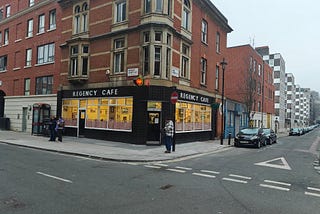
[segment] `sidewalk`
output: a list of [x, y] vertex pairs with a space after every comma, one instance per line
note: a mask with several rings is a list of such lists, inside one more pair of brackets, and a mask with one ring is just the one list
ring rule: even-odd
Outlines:
[[179, 159], [180, 158], [212, 153], [222, 150], [224, 150], [233, 145], [233, 138], [231, 141], [231, 145], [228, 145], [228, 140], [224, 139], [224, 144], [220, 146], [220, 140], [215, 140], [177, 144], [176, 145], [176, 151], [169, 154], [164, 153], [165, 149], [164, 145], [158, 146], [152, 146], [129, 144], [125, 143], [99, 140], [84, 138], [80, 138], [65, 136], [63, 138], [63, 142], [52, 142], [48, 141], [49, 137], [38, 136], [34, 136], [28, 133], [0, 130], [0, 143], [2, 143], [37, 149], [75, 155], [99, 159], [117, 161], [140, 162], [162, 161]]

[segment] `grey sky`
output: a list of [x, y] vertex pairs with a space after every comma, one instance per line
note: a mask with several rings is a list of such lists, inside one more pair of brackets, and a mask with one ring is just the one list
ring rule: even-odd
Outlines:
[[229, 25], [235, 30], [228, 35], [228, 47], [246, 44], [254, 45], [254, 47], [265, 46], [269, 46], [271, 53], [280, 53], [286, 62], [286, 72], [295, 74], [295, 83], [302, 87], [307, 88], [320, 92], [320, 40], [320, 15], [319, 11], [320, 7], [320, 1], [316, 0], [306, 0], [302, 1], [294, 0], [270, 0], [266, 1], [258, 0], [211, 0], [215, 6], [219, 9], [228, 20]]

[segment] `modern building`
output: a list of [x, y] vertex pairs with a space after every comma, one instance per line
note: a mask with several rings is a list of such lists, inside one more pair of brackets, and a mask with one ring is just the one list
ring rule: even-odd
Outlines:
[[295, 127], [295, 122], [294, 124], [295, 116], [295, 103], [296, 95], [295, 97], [296, 92], [295, 83], [295, 78], [293, 74], [291, 73], [287, 73], [285, 74], [286, 78], [286, 106], [285, 110], [286, 112], [285, 124], [285, 128], [288, 129]]
[[286, 117], [286, 110], [285, 112], [286, 104], [286, 94], [285, 73], [285, 62], [280, 53], [270, 54], [269, 51], [269, 47], [267, 46], [262, 46], [264, 47], [260, 47], [256, 48], [257, 52], [262, 56], [264, 61], [273, 69], [273, 75], [275, 90], [274, 105], [275, 113], [276, 117], [275, 118], [276, 130], [281, 132], [285, 131]]
[[303, 88], [298, 85], [296, 85], [296, 100], [295, 109], [296, 107], [295, 114], [295, 121], [299, 127], [305, 127], [310, 125], [310, 103], [311, 93], [310, 88]]
[[317, 122], [320, 118], [320, 99], [319, 92], [313, 91], [311, 91], [311, 95], [310, 110], [310, 124], [316, 124]]
[[225, 77], [226, 85], [227, 109], [228, 110], [226, 123], [228, 131], [233, 134], [238, 132], [242, 128], [250, 126], [255, 127], [265, 127], [274, 128], [274, 121], [275, 117], [274, 110], [274, 93], [275, 89], [273, 83], [273, 70], [263, 59], [257, 51], [250, 45], [244, 45], [240, 46], [230, 47], [227, 50], [228, 66], [226, 78]]

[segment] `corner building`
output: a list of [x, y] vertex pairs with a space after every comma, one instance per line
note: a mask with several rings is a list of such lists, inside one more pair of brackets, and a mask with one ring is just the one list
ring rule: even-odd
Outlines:
[[[172, 118], [175, 122], [176, 142], [211, 139], [219, 135], [217, 127], [218, 114], [212, 107], [215, 102], [219, 102], [221, 91], [222, 71], [220, 64], [226, 50], [227, 33], [232, 31], [227, 20], [209, 0], [185, 0], [181, 1], [171, 0], [143, 0], [139, 1], [125, 0], [116, 1], [106, 0], [83, 1], [59, 0], [63, 16], [62, 21], [61, 65], [60, 80], [61, 85], [58, 95], [58, 114], [62, 115], [66, 122], [66, 133], [75, 136], [81, 136], [139, 144], [157, 144], [161, 141], [160, 132], [166, 117]], [[136, 86], [132, 81], [141, 76], [144, 81], [143, 86]], [[177, 102], [171, 99], [173, 92], [178, 92]]]

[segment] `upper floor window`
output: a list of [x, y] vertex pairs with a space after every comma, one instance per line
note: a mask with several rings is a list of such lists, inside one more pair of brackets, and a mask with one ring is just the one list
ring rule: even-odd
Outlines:
[[259, 63], [258, 68], [258, 74], [260, 77], [261, 73], [261, 65]]
[[215, 79], [215, 89], [218, 90], [219, 88], [219, 66], [216, 66]]
[[161, 46], [155, 46], [154, 49], [154, 74], [155, 76], [159, 76], [160, 75], [161, 67], [161, 60], [162, 50]]
[[191, 20], [191, 5], [189, 0], [183, 0], [183, 4], [182, 21], [182, 27], [186, 29], [186, 30], [190, 30]]
[[155, 11], [157, 12], [161, 12], [162, 14], [163, 10], [163, 0], [155, 0]]
[[6, 71], [7, 69], [7, 55], [3, 56], [0, 56], [0, 71]]
[[189, 46], [188, 46], [184, 44], [182, 44], [182, 48], [181, 65], [181, 69], [180, 76], [184, 78], [189, 78], [189, 70], [190, 64], [189, 66], [190, 61], [189, 54], [190, 50]]
[[203, 58], [201, 58], [201, 77], [200, 81], [202, 81], [199, 83], [203, 84], [206, 84], [206, 80], [207, 66], [207, 60]]
[[115, 3], [115, 22], [122, 22], [126, 20], [126, 12], [127, 14], [126, 7], [126, 1], [124, 0], [125, 1], [120, 1]]
[[125, 40], [124, 38], [121, 38], [114, 40], [114, 48], [113, 61], [114, 65], [113, 66], [113, 70], [114, 74], [116, 74], [121, 73], [125, 71], [124, 69], [124, 65], [125, 49]]
[[150, 13], [151, 11], [151, 0], [144, 0], [144, 12], [146, 13]]
[[7, 6], [6, 7], [6, 17], [10, 17], [11, 13], [11, 6], [9, 5]]
[[81, 75], [82, 76], [86, 76], [88, 75], [89, 65], [89, 45], [87, 44], [79, 44], [71, 46], [70, 53], [70, 75], [74, 77], [77, 76]]
[[73, 33], [76, 34], [89, 31], [88, 30], [88, 14], [89, 8], [87, 3], [86, 2], [81, 5], [79, 5], [75, 6], [74, 11], [73, 28]]
[[4, 10], [0, 9], [0, 22], [3, 18], [3, 11]]
[[32, 64], [31, 65], [32, 61], [32, 49], [30, 48], [31, 49], [27, 49], [26, 52], [26, 60], [25, 65], [26, 67], [30, 67]]
[[30, 95], [30, 78], [26, 78], [24, 81], [24, 95]]
[[218, 31], [216, 34], [216, 53], [220, 53], [220, 44], [221, 46], [220, 41], [220, 34]]
[[51, 10], [49, 13], [49, 30], [57, 29], [56, 28], [56, 10]]
[[52, 94], [53, 82], [53, 76], [43, 76], [45, 77], [40, 77], [36, 78], [36, 95], [45, 94]]
[[43, 45], [42, 46], [38, 46], [37, 64], [42, 64], [47, 63], [54, 62], [55, 48], [55, 44], [53, 43], [49, 44]]
[[208, 24], [205, 20], [202, 20], [201, 31], [201, 41], [205, 43], [207, 43], [207, 38]]
[[38, 22], [38, 33], [44, 33], [45, 31], [45, 16], [46, 15], [43, 14], [39, 15]]
[[2, 44], [2, 32], [0, 30], [0, 48]]
[[33, 35], [33, 19], [29, 19], [27, 22], [27, 35], [26, 36], [28, 37], [32, 37]]
[[4, 45], [8, 45], [9, 43], [9, 29], [5, 29], [4, 32]]
[[34, 0], [29, 0], [29, 7], [33, 6], [34, 4]]

